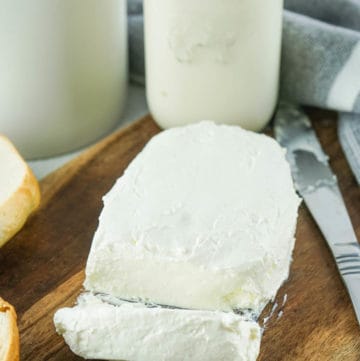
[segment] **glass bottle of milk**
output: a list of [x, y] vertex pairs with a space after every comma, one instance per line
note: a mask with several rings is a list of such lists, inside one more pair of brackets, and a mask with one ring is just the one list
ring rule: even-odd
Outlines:
[[126, 0], [0, 0], [0, 133], [4, 133], [15, 143], [26, 158], [45, 157], [71, 150], [89, 143], [113, 128], [120, 118], [125, 98], [127, 79], [127, 45]]
[[160, 126], [165, 128], [199, 121], [204, 119], [213, 120], [220, 123], [237, 124], [251, 130], [260, 131], [271, 118], [276, 104], [278, 92], [280, 57], [283, 0], [144, 0], [145, 26], [146, 74], [147, 97], [151, 113]]

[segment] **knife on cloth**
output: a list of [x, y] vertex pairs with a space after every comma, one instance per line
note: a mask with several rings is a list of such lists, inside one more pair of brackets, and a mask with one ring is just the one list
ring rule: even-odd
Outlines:
[[290, 164], [296, 190], [303, 198], [305, 203], [319, 227], [333, 255], [342, 278], [350, 296], [357, 319], [360, 325], [360, 246], [357, 239], [335, 176], [328, 163], [328, 157], [324, 152], [306, 114], [299, 108], [290, 104], [281, 104], [275, 116], [275, 137], [280, 144], [287, 149], [287, 159]]
[[345, 113], [341, 112], [343, 113], [339, 113], [338, 124], [338, 134], [340, 143], [350, 166], [353, 173], [359, 185], [360, 185], [360, 114], [352, 113]]

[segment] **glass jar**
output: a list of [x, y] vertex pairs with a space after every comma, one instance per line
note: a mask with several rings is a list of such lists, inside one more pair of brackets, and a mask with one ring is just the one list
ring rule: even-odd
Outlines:
[[144, 0], [146, 69], [147, 98], [151, 113], [158, 124], [164, 128], [181, 125], [207, 119], [221, 123], [236, 124], [251, 130], [261, 130], [271, 118], [276, 104], [278, 93], [280, 58], [283, 0]]
[[112, 129], [119, 120], [122, 112], [126, 93], [127, 75], [127, 45], [126, 0], [0, 0], [0, 132], [8, 136], [16, 145], [24, 156], [29, 159], [49, 156], [69, 151], [87, 144]]

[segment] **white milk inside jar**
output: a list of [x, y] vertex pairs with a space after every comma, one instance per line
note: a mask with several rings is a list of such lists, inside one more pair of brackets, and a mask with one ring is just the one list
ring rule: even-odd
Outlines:
[[261, 130], [271, 118], [277, 101], [279, 77], [282, 19], [283, 0], [144, 0], [147, 97], [151, 113], [160, 126], [166, 128], [209, 119], [220, 123], [237, 124], [251, 130]]
[[96, 139], [114, 127], [119, 120], [122, 112], [125, 97], [127, 80], [127, 45], [126, 0], [0, 0], [0, 133], [6, 134], [16, 145], [27, 159], [49, 156], [78, 148]]

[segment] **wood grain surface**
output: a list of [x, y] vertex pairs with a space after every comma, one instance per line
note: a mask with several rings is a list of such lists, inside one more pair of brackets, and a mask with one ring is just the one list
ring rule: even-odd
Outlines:
[[[41, 181], [42, 202], [39, 210], [34, 214], [20, 233], [0, 251], [0, 295], [14, 305], [18, 311], [21, 340], [21, 359], [25, 361], [55, 360], [60, 361], [80, 360], [68, 348], [54, 330], [52, 319], [54, 312], [60, 307], [72, 305], [80, 292], [84, 276], [83, 272], [93, 235], [102, 206], [101, 197], [107, 192], [129, 163], [159, 129], [149, 116], [110, 136], [86, 151], [76, 159]], [[269, 305], [262, 316], [267, 316], [275, 309], [266, 325], [259, 361], [283, 361], [303, 360], [326, 361], [360, 361], [360, 332], [351, 305], [324, 240], [306, 209], [302, 205], [297, 230], [297, 238], [290, 278], [280, 291], [275, 305]], [[322, 144], [330, 157], [332, 166], [338, 177], [356, 232], [360, 236], [360, 191], [351, 173], [337, 140], [335, 115], [329, 112], [309, 110]]]

